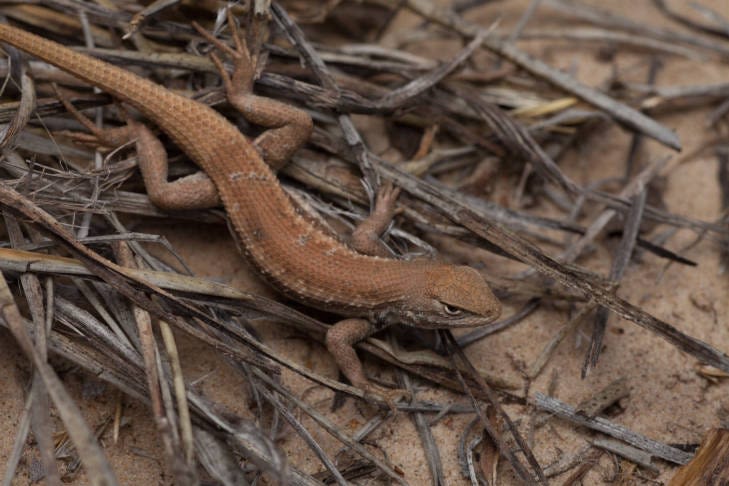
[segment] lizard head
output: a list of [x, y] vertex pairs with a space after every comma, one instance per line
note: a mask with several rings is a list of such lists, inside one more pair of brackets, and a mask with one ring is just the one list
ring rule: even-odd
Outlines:
[[408, 324], [424, 328], [476, 327], [492, 322], [500, 316], [501, 304], [481, 274], [471, 267], [439, 264], [426, 267], [420, 279], [414, 285], [409, 309], [402, 309], [399, 316]]

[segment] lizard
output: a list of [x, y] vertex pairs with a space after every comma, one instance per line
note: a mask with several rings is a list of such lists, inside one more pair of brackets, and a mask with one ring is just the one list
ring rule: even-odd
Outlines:
[[163, 210], [204, 209], [223, 205], [241, 251], [258, 273], [278, 292], [306, 305], [332, 312], [344, 318], [330, 326], [325, 336], [325, 345], [338, 367], [354, 386], [386, 399], [394, 394], [368, 380], [353, 345], [389, 325], [399, 323], [429, 329], [475, 327], [491, 323], [501, 314], [501, 304], [482, 275], [472, 267], [444, 263], [424, 258], [407, 260], [381, 256], [372, 246], [392, 219], [398, 190], [381, 188], [372, 213], [353, 233], [360, 235], [348, 245], [303, 216], [279, 183], [276, 172], [309, 137], [313, 129], [313, 120], [304, 110], [252, 92], [258, 58], [251, 53], [229, 10], [228, 20], [234, 47], [229, 46], [196, 25], [203, 36], [233, 61], [233, 71], [229, 74], [216, 52], [210, 55], [221, 76], [229, 104], [241, 112], [248, 121], [268, 129], [252, 141], [212, 107], [173, 92], [137, 74], [10, 25], [0, 23], [0, 41], [13, 46], [111, 94], [117, 100], [131, 106], [162, 130], [200, 168], [200, 172], [168, 182], [167, 152], [159, 139], [145, 124], [127, 117], [125, 126], [100, 130], [87, 119], [79, 118], [90, 131], [86, 138], [110, 147], [134, 141], [139, 167], [150, 201]]

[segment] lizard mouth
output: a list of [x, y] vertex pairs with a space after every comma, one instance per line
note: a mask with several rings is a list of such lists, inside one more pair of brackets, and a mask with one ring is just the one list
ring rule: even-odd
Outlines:
[[492, 323], [498, 318], [498, 314], [486, 316], [472, 314], [474, 315], [466, 315], [454, 318], [444, 318], [440, 315], [436, 316], [425, 316], [421, 315], [414, 319], [408, 318], [403, 319], [403, 323], [420, 328], [433, 329], [471, 328], [483, 326]]
[[499, 316], [497, 315], [489, 316], [474, 315], [470, 316], [463, 316], [462, 318], [450, 320], [443, 320], [439, 321], [443, 324], [442, 328], [463, 327], [477, 327], [492, 323]]
[[386, 325], [397, 324], [401, 324], [426, 329], [470, 328], [483, 326], [494, 322], [501, 314], [501, 307], [487, 314], [477, 314], [464, 311], [461, 315], [455, 316], [445, 316], [441, 313], [431, 312], [425, 312], [421, 310], [405, 309], [399, 309], [394, 311], [390, 309], [370, 314], [372, 320]]

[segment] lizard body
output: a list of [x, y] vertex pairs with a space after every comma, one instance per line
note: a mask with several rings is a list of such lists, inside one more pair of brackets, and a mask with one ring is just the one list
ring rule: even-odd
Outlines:
[[[361, 254], [321, 230], [299, 214], [263, 157], [269, 152], [274, 159], [286, 158], [309, 137], [312, 127], [311, 118], [303, 111], [245, 92], [241, 99], [254, 123], [274, 125], [270, 120], [294, 116], [297, 124], [278, 123], [281, 137], [256, 146], [222, 115], [205, 105], [172, 92], [131, 72], [72, 50], [57, 43], [8, 25], [0, 25], [0, 40], [29, 53], [106, 91], [119, 100], [131, 105], [168, 135], [209, 177], [225, 209], [245, 255], [258, 271], [278, 290], [303, 303], [351, 317], [366, 318], [384, 325], [400, 322], [420, 327], [445, 328], [483, 325], [494, 320], [500, 314], [500, 304], [481, 275], [471, 267], [450, 265], [424, 260], [405, 261]], [[356, 359], [353, 350], [344, 358], [337, 347], [348, 346], [372, 332], [373, 328], [364, 328], [351, 318], [327, 339], [327, 344], [343, 372], [358, 386], [367, 386], [358, 361], [359, 371], [348, 372], [346, 360]], [[152, 201], [162, 206], [168, 193], [153, 199], [149, 181], [154, 178], [166, 185], [166, 157], [162, 169], [148, 161], [160, 156], [161, 144], [153, 142], [151, 132], [141, 130], [136, 133], [141, 168]], [[210, 200], [183, 191], [178, 202], [166, 205], [175, 207], [210, 205]]]

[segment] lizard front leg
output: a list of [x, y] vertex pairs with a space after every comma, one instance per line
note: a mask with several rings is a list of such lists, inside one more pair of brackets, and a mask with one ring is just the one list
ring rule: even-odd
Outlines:
[[214, 52], [210, 56], [220, 73], [229, 103], [241, 113], [247, 121], [269, 129], [256, 138], [253, 143], [261, 153], [263, 158], [275, 172], [288, 161], [292, 154], [308, 140], [314, 127], [311, 117], [303, 110], [269, 98], [253, 95], [253, 84], [256, 74], [258, 54], [250, 52], [245, 39], [238, 27], [229, 8], [228, 13], [228, 23], [235, 46], [234, 49], [214, 37], [197, 24], [193, 24], [198, 31], [203, 36], [218, 49], [229, 56], [235, 66], [231, 75], [227, 72], [221, 60]]
[[394, 187], [389, 181], [380, 187], [375, 200], [375, 205], [370, 215], [359, 223], [352, 233], [350, 238], [349, 245], [355, 250], [366, 255], [386, 257], [393, 257], [392, 253], [383, 243], [380, 238], [391, 222], [397, 212], [396, 203], [401, 189]]
[[325, 340], [327, 349], [334, 359], [339, 369], [349, 380], [355, 386], [365, 391], [367, 395], [373, 395], [382, 399], [386, 402], [390, 409], [395, 410], [395, 401], [401, 398], [409, 398], [410, 394], [407, 390], [397, 389], [387, 389], [373, 383], [365, 375], [362, 364], [354, 349], [353, 345], [371, 335], [376, 329], [368, 320], [361, 318], [350, 318], [338, 322], [328, 329]]
[[362, 388], [367, 388], [370, 383], [366, 377], [361, 363], [353, 347], [354, 344], [368, 337], [374, 331], [374, 327], [370, 322], [365, 319], [359, 318], [351, 318], [340, 321], [328, 329], [325, 340], [326, 346], [339, 368], [354, 386]]

